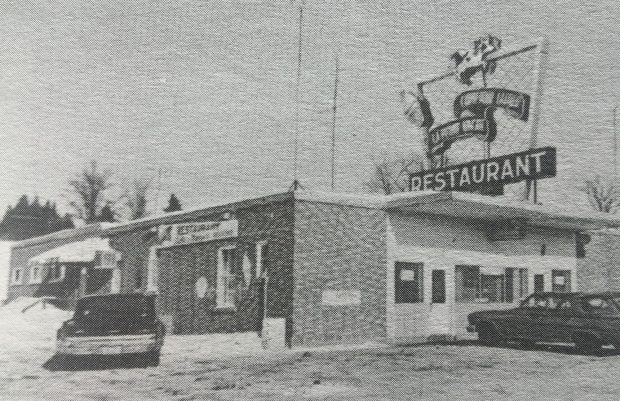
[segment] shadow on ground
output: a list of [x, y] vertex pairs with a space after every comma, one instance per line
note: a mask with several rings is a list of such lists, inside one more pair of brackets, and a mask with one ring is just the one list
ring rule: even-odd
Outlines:
[[117, 369], [146, 368], [149, 363], [140, 355], [93, 355], [74, 357], [63, 357], [55, 355], [43, 364], [43, 368], [52, 371], [79, 371]]
[[[518, 342], [507, 342], [497, 345], [484, 345], [475, 340], [465, 340], [451, 343], [451, 345], [462, 346], [481, 346], [491, 348], [498, 348], [519, 350], [532, 352], [532, 351], [557, 353], [562, 354], [585, 355], [590, 355], [603, 357], [620, 356], [620, 350], [613, 348], [609, 348], [605, 347], [598, 351], [586, 354], [576, 349], [573, 344], [552, 344], [540, 343], [524, 345]], [[438, 342], [433, 345], [447, 344]]]

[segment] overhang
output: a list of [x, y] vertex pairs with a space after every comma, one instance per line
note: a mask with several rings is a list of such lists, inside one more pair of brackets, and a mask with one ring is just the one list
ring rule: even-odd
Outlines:
[[95, 261], [98, 255], [105, 254], [115, 254], [117, 261], [121, 254], [111, 248], [107, 238], [90, 238], [85, 240], [74, 242], [57, 247], [42, 253], [29, 259], [28, 264], [45, 264], [53, 261], [61, 263], [86, 263]]
[[387, 212], [406, 213], [422, 213], [447, 216], [491, 222], [512, 219], [525, 219], [530, 225], [580, 231], [585, 230], [620, 227], [620, 218], [610, 214], [592, 211], [576, 210], [548, 205], [540, 205], [511, 199], [504, 197], [494, 197], [462, 192], [411, 192], [387, 196], [383, 207]]

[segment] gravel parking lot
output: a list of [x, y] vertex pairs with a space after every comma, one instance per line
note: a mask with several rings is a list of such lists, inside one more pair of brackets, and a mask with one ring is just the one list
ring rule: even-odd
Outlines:
[[58, 365], [52, 356], [54, 351], [53, 335], [55, 327], [64, 315], [46, 312], [55, 319], [42, 323], [33, 311], [30, 322], [19, 321], [19, 317], [2, 315], [3, 331], [0, 337], [0, 392], [2, 400], [226, 400], [291, 399], [371, 400], [384, 399], [573, 399], [613, 400], [620, 394], [620, 356], [614, 349], [607, 349], [597, 356], [578, 355], [571, 346], [540, 346], [525, 350], [514, 344], [499, 348], [482, 347], [471, 341], [450, 345], [425, 345], [404, 347], [375, 344], [353, 347], [289, 350], [267, 352], [261, 349], [259, 339], [253, 334], [196, 336], [167, 336], [160, 367], [144, 368], [122, 359], [90, 360], [73, 367]]

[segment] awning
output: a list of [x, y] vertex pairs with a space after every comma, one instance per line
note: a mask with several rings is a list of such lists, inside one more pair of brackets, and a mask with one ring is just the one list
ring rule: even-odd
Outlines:
[[43, 264], [55, 261], [61, 263], [78, 263], [93, 262], [99, 256], [100, 261], [109, 260], [109, 256], [114, 255], [116, 260], [119, 260], [121, 254], [110, 247], [109, 242], [107, 238], [90, 238], [82, 241], [74, 242], [57, 247], [42, 253], [29, 259], [29, 264]]
[[532, 225], [574, 230], [578, 231], [620, 227], [620, 218], [612, 214], [586, 210], [578, 210], [549, 205], [542, 205], [519, 201], [500, 196], [493, 197], [470, 193], [458, 192], [443, 192], [421, 191], [419, 192], [411, 192], [387, 196], [383, 208], [389, 211], [405, 213], [424, 213], [478, 220], [495, 221], [501, 221], [506, 219], [521, 218], [526, 220]]

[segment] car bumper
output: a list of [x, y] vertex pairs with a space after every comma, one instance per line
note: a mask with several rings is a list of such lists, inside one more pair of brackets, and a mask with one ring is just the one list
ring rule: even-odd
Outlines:
[[111, 355], [120, 354], [143, 353], [159, 350], [160, 346], [155, 334], [148, 334], [144, 335], [129, 335], [107, 336], [98, 336], [68, 337], [57, 341], [57, 354], [70, 355]]

